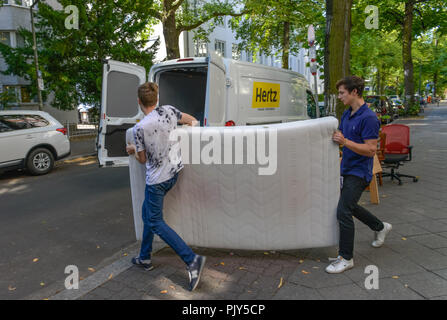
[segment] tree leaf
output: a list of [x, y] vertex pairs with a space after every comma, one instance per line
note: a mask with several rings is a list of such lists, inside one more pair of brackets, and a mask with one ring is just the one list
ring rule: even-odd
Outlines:
[[282, 287], [283, 285], [283, 277], [281, 277], [280, 280], [280, 282], [278, 286], [278, 289]]

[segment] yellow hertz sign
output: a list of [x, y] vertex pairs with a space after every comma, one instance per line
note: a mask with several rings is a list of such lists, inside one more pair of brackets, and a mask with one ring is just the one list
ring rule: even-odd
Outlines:
[[253, 84], [253, 89], [252, 108], [278, 108], [280, 104], [280, 84], [275, 83], [255, 82]]

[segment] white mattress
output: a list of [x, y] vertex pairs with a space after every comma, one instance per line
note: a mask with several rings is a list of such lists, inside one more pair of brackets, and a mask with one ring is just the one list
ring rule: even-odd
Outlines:
[[[264, 126], [233, 127], [242, 130], [256, 130], [269, 128], [277, 130], [277, 169], [275, 175], [258, 175], [259, 165], [224, 165], [187, 164], [179, 175], [178, 182], [165, 198], [164, 205], [164, 219], [189, 245], [201, 247], [266, 250], [283, 250], [332, 246], [338, 244], [338, 225], [336, 219], [336, 211], [340, 190], [340, 169], [338, 148], [331, 138], [332, 134], [337, 127], [338, 121], [332, 117]], [[145, 166], [138, 163], [132, 155], [129, 159], [129, 165], [135, 227], [137, 240], [141, 240], [143, 225], [141, 217], [141, 209], [144, 198], [145, 178]], [[222, 133], [229, 128], [201, 128], [202, 132], [213, 130]], [[130, 128], [127, 133], [127, 141], [133, 140]], [[188, 133], [193, 134], [190, 127]]]

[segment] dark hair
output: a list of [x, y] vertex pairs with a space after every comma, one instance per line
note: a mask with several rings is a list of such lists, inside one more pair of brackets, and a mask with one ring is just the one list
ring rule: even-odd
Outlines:
[[138, 97], [143, 105], [146, 107], [154, 106], [157, 102], [158, 96], [158, 85], [155, 83], [151, 82], [147, 82], [139, 86], [138, 91]]
[[338, 90], [340, 86], [344, 86], [346, 90], [350, 93], [355, 89], [357, 90], [358, 97], [362, 97], [365, 85], [365, 81], [361, 78], [357, 76], [347, 76], [340, 80], [336, 83], [336, 89]]

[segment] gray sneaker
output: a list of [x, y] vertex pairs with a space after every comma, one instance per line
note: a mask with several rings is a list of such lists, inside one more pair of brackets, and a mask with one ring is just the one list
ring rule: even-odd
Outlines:
[[190, 281], [189, 286], [189, 291], [193, 291], [197, 286], [200, 280], [201, 274], [203, 270], [205, 264], [206, 258], [207, 257], [203, 256], [196, 255], [193, 262], [187, 267], [188, 272]]
[[376, 248], [377, 248], [381, 247], [384, 243], [386, 235], [392, 230], [392, 225], [388, 223], [384, 222], [384, 227], [381, 231], [377, 232], [375, 232], [375, 239], [372, 243], [372, 246]]
[[154, 268], [152, 264], [150, 259], [146, 260], [142, 260], [138, 257], [135, 257], [131, 259], [132, 264], [141, 266], [147, 271], [153, 270]]

